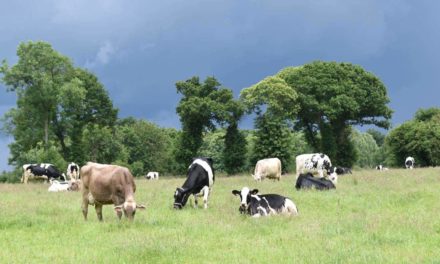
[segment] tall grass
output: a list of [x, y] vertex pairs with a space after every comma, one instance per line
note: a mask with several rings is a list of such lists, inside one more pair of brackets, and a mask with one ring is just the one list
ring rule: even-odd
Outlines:
[[[162, 178], [158, 181], [137, 180], [136, 201], [147, 205], [147, 211], [138, 211], [133, 223], [117, 220], [112, 206], [103, 206], [104, 223], [98, 223], [93, 207], [89, 207], [89, 221], [83, 220], [80, 206], [81, 202], [80, 193], [47, 193], [48, 184], [0, 184], [0, 263], [217, 263], [440, 263], [440, 168], [429, 169], [378, 171], [355, 171], [353, 175], [341, 176], [336, 190], [327, 192], [309, 191], [295, 191], [294, 186], [294, 176], [284, 176], [280, 182], [266, 181], [255, 183], [250, 176], [217, 177], [207, 210], [195, 209], [188, 205], [181, 211], [172, 210], [174, 189], [183, 183], [183, 178]], [[298, 205], [300, 216], [291, 218], [279, 216], [255, 219], [238, 214], [239, 199], [231, 194], [231, 190], [243, 187], [259, 188], [261, 193], [277, 193], [290, 197]]]

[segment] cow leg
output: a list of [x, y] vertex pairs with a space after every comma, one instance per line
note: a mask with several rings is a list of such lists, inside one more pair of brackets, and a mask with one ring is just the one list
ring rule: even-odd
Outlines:
[[103, 205], [101, 204], [95, 203], [95, 210], [97, 214], [98, 220], [102, 222], [103, 221], [102, 210]]
[[194, 208], [197, 208], [198, 206], [198, 195], [196, 194], [194, 194]]
[[84, 218], [84, 220], [87, 220], [88, 208], [89, 203], [88, 194], [88, 190], [84, 190], [83, 193], [82, 210]]
[[210, 192], [210, 188], [207, 186], [206, 185], [203, 189], [203, 197], [204, 205], [204, 209], [207, 209], [208, 205], [208, 199]]

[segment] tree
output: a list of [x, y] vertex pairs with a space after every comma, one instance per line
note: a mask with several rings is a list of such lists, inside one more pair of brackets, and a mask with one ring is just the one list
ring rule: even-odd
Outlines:
[[223, 157], [224, 169], [227, 174], [230, 175], [243, 171], [246, 163], [246, 145], [247, 143], [245, 137], [241, 131], [239, 131], [238, 127], [237, 122], [232, 122], [228, 127], [225, 134], [224, 139], [224, 145], [225, 145], [223, 153]]
[[377, 130], [373, 129], [369, 129], [365, 132], [372, 136], [376, 142], [376, 144], [380, 147], [384, 144], [385, 138], [385, 134], [384, 134]]
[[276, 157], [281, 160], [284, 172], [290, 166], [291, 160], [291, 149], [289, 145], [289, 130], [288, 121], [294, 118], [298, 110], [296, 102], [297, 96], [296, 91], [282, 79], [278, 77], [269, 77], [254, 85], [241, 91], [240, 97], [244, 104], [248, 113], [254, 112], [256, 116], [254, 124], [257, 130], [255, 134], [256, 138], [254, 143], [251, 158], [251, 163], [254, 164], [260, 159], [272, 157]]
[[376, 160], [378, 155], [379, 150], [380, 150], [375, 140], [371, 134], [367, 132], [368, 133], [361, 133], [360, 131], [353, 129], [350, 140], [354, 147], [357, 154], [358, 158], [355, 164], [356, 165], [362, 168], [373, 168], [377, 165], [382, 162]]
[[232, 90], [220, 87], [221, 84], [213, 77], [209, 77], [201, 84], [198, 77], [193, 77], [185, 81], [180, 81], [176, 83], [177, 92], [183, 95], [175, 111], [179, 114], [182, 127], [182, 132], [179, 142], [179, 146], [176, 151], [176, 159], [180, 166], [179, 171], [184, 172], [188, 164], [196, 154], [203, 142], [202, 138], [203, 132], [215, 130], [216, 124], [225, 124], [231, 114], [230, 112], [231, 102], [233, 99]]
[[407, 156], [411, 156], [415, 158], [417, 164], [421, 166], [436, 166], [440, 165], [440, 150], [438, 146], [440, 145], [440, 108], [432, 108], [431, 109], [421, 110], [417, 111], [413, 120], [406, 122], [392, 130], [386, 138], [385, 144], [388, 148], [388, 164], [395, 166], [402, 167]]
[[149, 171], [153, 171], [166, 172], [166, 164], [169, 160], [169, 156], [167, 156], [167, 151], [169, 142], [167, 136], [163, 129], [154, 124], [144, 120], [137, 120], [133, 118], [119, 120], [116, 132], [117, 141], [122, 145], [123, 145], [127, 153], [127, 157], [120, 157], [118, 158], [121, 162], [126, 161], [128, 165], [132, 168], [134, 175], [140, 175], [145, 174]]
[[104, 127], [113, 127], [117, 117], [117, 110], [113, 108], [112, 103], [105, 89], [94, 75], [84, 70], [74, 67], [71, 60], [53, 49], [49, 43], [43, 42], [28, 42], [19, 44], [17, 52], [18, 62], [10, 68], [4, 60], [0, 70], [3, 75], [1, 80], [6, 86], [8, 90], [17, 94], [17, 107], [5, 113], [3, 129], [14, 137], [15, 141], [10, 145], [11, 155], [10, 163], [19, 166], [20, 155], [37, 146], [38, 142], [42, 142], [45, 148], [49, 148], [49, 141], [55, 142], [65, 160], [74, 161], [82, 164], [86, 159], [83, 149], [83, 132], [86, 126], [91, 123]]
[[352, 143], [348, 140], [351, 130], [350, 125], [375, 125], [382, 128], [389, 128], [392, 111], [388, 107], [389, 100], [386, 89], [378, 77], [359, 66], [348, 63], [325, 62], [317, 61], [298, 67], [288, 67], [279, 72], [276, 76], [282, 79], [298, 93], [298, 101], [300, 108], [296, 124], [296, 128], [303, 130], [309, 144], [317, 151], [324, 152], [331, 157], [335, 164], [351, 167], [356, 159], [355, 153]]

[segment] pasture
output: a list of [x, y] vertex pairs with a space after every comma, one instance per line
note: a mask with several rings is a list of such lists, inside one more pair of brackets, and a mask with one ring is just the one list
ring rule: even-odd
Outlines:
[[[111, 205], [103, 208], [104, 222], [99, 224], [93, 207], [89, 206], [89, 220], [84, 222], [80, 206], [80, 192], [66, 193], [47, 193], [48, 184], [0, 184], [0, 263], [226, 263], [440, 263], [440, 167], [427, 169], [378, 171], [372, 170], [355, 171], [353, 175], [344, 175], [339, 178], [337, 190], [326, 192], [294, 190], [294, 175], [283, 176], [280, 182], [266, 180], [260, 183], [253, 182], [251, 176], [217, 177], [207, 210], [192, 208], [189, 203], [181, 212], [172, 209], [174, 189], [183, 183], [183, 178], [162, 177], [159, 181], [137, 180], [136, 202], [148, 205], [146, 211], [138, 211], [132, 224], [126, 220], [118, 221]], [[230, 191], [244, 186], [260, 189], [260, 193], [277, 193], [290, 197], [298, 207], [300, 215], [292, 218], [277, 216], [255, 219], [238, 214], [239, 198], [232, 195]]]

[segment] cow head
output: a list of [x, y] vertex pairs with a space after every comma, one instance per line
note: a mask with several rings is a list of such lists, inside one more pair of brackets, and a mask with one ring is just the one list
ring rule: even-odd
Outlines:
[[182, 188], [178, 187], [180, 188], [176, 188], [176, 190], [174, 194], [174, 209], [181, 209], [184, 207], [187, 202], [190, 195], [190, 193], [186, 190]]
[[235, 190], [232, 191], [232, 194], [236, 195], [235, 196], [239, 195], [240, 197], [240, 201], [241, 201], [239, 210], [241, 214], [242, 213], [246, 213], [247, 209], [248, 209], [251, 197], [251, 195], [254, 195], [258, 193], [258, 189], [255, 189], [251, 190], [247, 187], [243, 187], [241, 191]]
[[131, 221], [133, 220], [136, 213], [136, 209], [144, 209], [146, 208], [145, 205], [140, 205], [135, 203], [134, 199], [130, 198], [131, 199], [127, 199], [122, 205], [119, 205], [114, 207], [115, 211], [119, 214], [122, 212], [124, 213], [125, 217], [126, 217]]
[[256, 181], [261, 181], [261, 175], [255, 174], [257, 175], [252, 174], [253, 179]]
[[81, 187], [81, 181], [79, 180], [73, 180], [69, 182], [69, 186], [67, 190], [70, 191], [79, 191]]
[[331, 167], [327, 169], [327, 176], [329, 179], [333, 184], [337, 184], [337, 180], [338, 176], [337, 171], [337, 167]]

